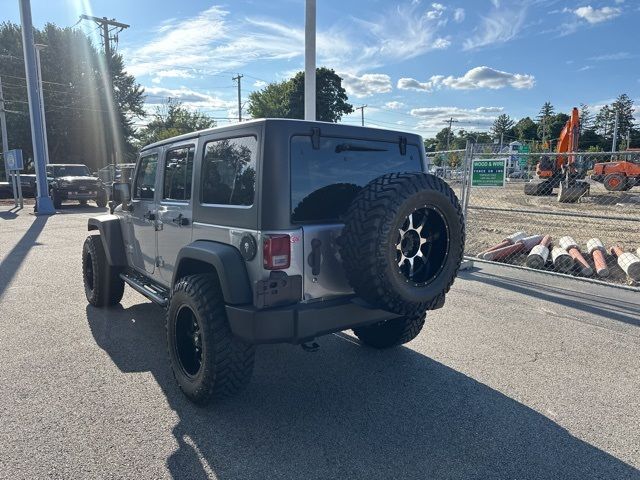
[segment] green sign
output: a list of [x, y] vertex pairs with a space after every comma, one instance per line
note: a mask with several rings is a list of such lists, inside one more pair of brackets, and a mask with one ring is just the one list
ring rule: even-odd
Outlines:
[[505, 177], [505, 159], [499, 160], [473, 160], [472, 175], [472, 186], [481, 187], [504, 187]]
[[[518, 149], [518, 153], [529, 154], [530, 152], [530, 146], [528, 145], [520, 145]], [[525, 156], [520, 156], [519, 158], [518, 156], [519, 165], [522, 169], [526, 168], [527, 164], [527, 157]]]

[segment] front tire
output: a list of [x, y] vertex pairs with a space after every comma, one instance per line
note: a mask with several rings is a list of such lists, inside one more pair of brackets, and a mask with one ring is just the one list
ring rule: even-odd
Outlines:
[[384, 349], [405, 344], [412, 340], [419, 334], [423, 327], [426, 319], [426, 314], [411, 316], [405, 316], [354, 329], [354, 333], [362, 343], [368, 346], [379, 349]]
[[256, 347], [243, 341], [233, 335], [228, 324], [224, 301], [217, 276], [210, 274], [199, 274], [185, 277], [178, 281], [174, 287], [167, 315], [166, 327], [169, 358], [174, 376], [180, 388], [187, 397], [195, 403], [203, 405], [217, 399], [233, 395], [244, 387], [249, 381], [252, 374]]
[[627, 184], [627, 179], [624, 175], [617, 173], [613, 173], [615, 174], [610, 174], [605, 177], [603, 181], [603, 184], [606, 190], [615, 192], [624, 191]]
[[106, 206], [108, 202], [108, 197], [107, 193], [103, 190], [100, 190], [97, 195], [96, 200], [96, 205], [101, 208], [107, 207]]
[[114, 305], [121, 301], [124, 291], [124, 282], [119, 276], [119, 272], [108, 264], [101, 239], [99, 235], [89, 235], [85, 241], [83, 247], [83, 279], [86, 297], [89, 303], [96, 307], [102, 307]]
[[50, 192], [50, 196], [55, 209], [60, 209], [62, 205], [62, 201], [60, 197], [60, 196], [54, 188]]

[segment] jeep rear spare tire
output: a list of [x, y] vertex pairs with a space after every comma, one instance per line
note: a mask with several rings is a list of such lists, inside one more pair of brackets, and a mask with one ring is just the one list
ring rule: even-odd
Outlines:
[[341, 255], [348, 279], [356, 294], [374, 306], [402, 315], [419, 315], [428, 310], [440, 307], [457, 274], [462, 258], [465, 238], [464, 221], [461, 208], [456, 195], [442, 179], [432, 175], [421, 173], [392, 173], [378, 177], [365, 186], [358, 194], [347, 211], [341, 246]]

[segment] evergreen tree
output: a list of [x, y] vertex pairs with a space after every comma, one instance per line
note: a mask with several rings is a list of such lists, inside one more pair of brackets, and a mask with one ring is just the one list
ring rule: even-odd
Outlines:
[[538, 122], [538, 137], [544, 141], [548, 140], [550, 137], [550, 127], [555, 111], [553, 105], [548, 101], [543, 104], [541, 109], [537, 118]]

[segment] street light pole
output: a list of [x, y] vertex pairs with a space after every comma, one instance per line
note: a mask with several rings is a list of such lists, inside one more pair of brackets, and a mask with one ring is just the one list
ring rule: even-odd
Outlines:
[[306, 0], [305, 17], [305, 116], [305, 120], [316, 121], [316, 0]]
[[42, 118], [43, 130], [44, 151], [45, 155], [45, 165], [49, 165], [49, 156], [48, 139], [47, 132], [45, 111], [44, 102], [44, 93], [42, 80], [41, 59], [41, 50], [47, 47], [45, 46], [47, 45], [37, 44], [35, 45], [36, 51], [37, 69], [39, 86], [40, 96], [40, 105]]
[[22, 29], [22, 38], [25, 68], [32, 139], [33, 152], [37, 184], [36, 208], [38, 215], [46, 215], [55, 214], [55, 210], [51, 199], [48, 195], [48, 191], [43, 140], [43, 129], [41, 111], [38, 107], [38, 88], [36, 75], [37, 67], [36, 63], [31, 12], [30, 0], [19, 0]]

